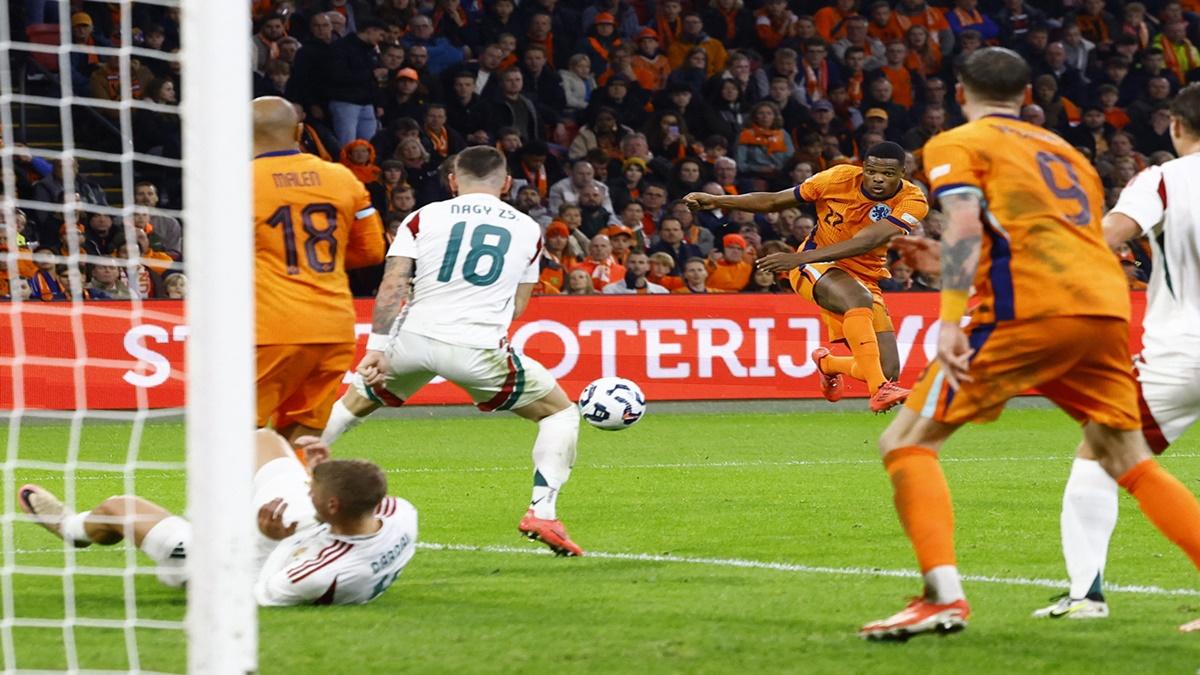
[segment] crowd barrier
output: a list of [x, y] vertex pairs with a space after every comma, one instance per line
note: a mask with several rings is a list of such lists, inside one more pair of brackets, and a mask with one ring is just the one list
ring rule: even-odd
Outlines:
[[[818, 376], [809, 355], [825, 336], [821, 319], [812, 306], [793, 295], [732, 295], [586, 296], [534, 298], [525, 314], [512, 327], [511, 342], [517, 350], [540, 361], [555, 375], [569, 395], [576, 396], [588, 382], [600, 376], [617, 375], [639, 382], [650, 401], [685, 400], [819, 398]], [[69, 303], [9, 303], [0, 314], [0, 408], [75, 410], [179, 407], [184, 404], [184, 352], [188, 333], [181, 301], [151, 301], [138, 308], [129, 302], [88, 302], [75, 312]], [[888, 295], [902, 365], [901, 382], [909, 386], [936, 352], [938, 297], [934, 292]], [[470, 402], [453, 384], [436, 379], [409, 401], [414, 404], [453, 404]], [[356, 300], [360, 355], [366, 340], [373, 300]], [[1145, 294], [1133, 293], [1134, 317], [1131, 345], [1138, 349]], [[865, 387], [849, 382], [846, 396], [866, 396]]]

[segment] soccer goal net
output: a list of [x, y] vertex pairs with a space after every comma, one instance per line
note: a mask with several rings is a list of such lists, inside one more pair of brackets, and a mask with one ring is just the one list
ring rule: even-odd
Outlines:
[[[250, 485], [254, 447], [252, 227], [250, 201], [250, 45], [235, 32], [250, 18], [248, 0], [155, 0], [85, 1], [13, 0], [0, 4], [0, 297], [0, 398], [5, 436], [0, 523], [0, 647], [5, 671], [109, 671], [243, 673], [256, 670], [256, 614], [252, 595]], [[113, 495], [139, 495], [189, 520], [193, 539], [175, 555], [186, 559], [186, 592], [158, 583], [159, 567], [135, 547], [136, 521], [113, 518], [125, 541], [82, 548], [64, 542], [23, 508], [22, 486], [38, 484], [74, 512], [87, 511]], [[186, 351], [185, 367], [171, 369], [158, 352], [169, 346]]]

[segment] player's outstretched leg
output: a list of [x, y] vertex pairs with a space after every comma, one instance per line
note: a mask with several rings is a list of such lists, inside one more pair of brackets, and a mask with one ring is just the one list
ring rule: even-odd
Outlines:
[[[869, 290], [849, 274], [837, 268], [830, 268], [813, 286], [813, 296], [818, 305], [830, 312], [841, 315], [842, 332], [853, 356], [853, 367], [857, 369], [857, 377], [867, 383], [871, 396], [870, 407], [873, 412], [883, 412], [904, 401], [909, 392], [885, 377], [880, 356], [880, 346], [874, 327], [874, 299]], [[822, 361], [832, 368], [840, 364], [827, 357]], [[842, 373], [856, 376], [854, 371], [846, 372]]]
[[1061, 516], [1062, 547], [1070, 582], [1069, 591], [1054, 603], [1033, 613], [1033, 617], [1082, 619], [1105, 618], [1110, 613], [1101, 587], [1109, 542], [1117, 521], [1118, 505], [1118, 484], [1105, 471], [1084, 442], [1080, 447], [1064, 492]]
[[186, 548], [190, 543], [191, 527], [188, 522], [149, 500], [130, 495], [110, 497], [88, 511], [76, 513], [69, 511], [58, 497], [38, 484], [27, 484], [18, 489], [18, 502], [21, 509], [35, 519], [37, 523], [58, 537], [78, 547], [85, 547], [92, 544], [111, 545], [121, 542], [127, 533], [132, 535], [134, 544], [158, 564], [158, 579], [167, 586], [180, 587], [185, 581]]
[[881, 437], [880, 445], [885, 467], [894, 487], [894, 503], [904, 529], [915, 550], [925, 583], [924, 592], [895, 615], [864, 625], [858, 635], [871, 640], [905, 640], [912, 636], [930, 632], [947, 633], [957, 632], [966, 627], [971, 610], [965, 598], [957, 568], [953, 540], [954, 518], [951, 497], [938, 457], [938, 449], [956, 427], [920, 417], [905, 407]]
[[571, 540], [556, 513], [556, 500], [562, 485], [568, 480], [576, 455], [579, 426], [579, 413], [560, 386], [556, 387], [543, 398], [513, 410], [515, 414], [538, 423], [539, 430], [532, 452], [534, 467], [534, 484], [529, 508], [519, 525], [519, 531], [531, 539], [541, 541], [559, 555], [570, 556], [583, 556], [583, 550]]
[[331, 445], [345, 433], [359, 425], [373, 412], [383, 405], [358, 392], [358, 375], [355, 375], [356, 381], [332, 407], [329, 419], [320, 437], [323, 444]]
[[1151, 454], [1140, 431], [1136, 430], [1120, 430], [1091, 422], [1084, 426], [1085, 442], [1095, 453], [1107, 473], [1117, 479], [1117, 483], [1136, 499], [1141, 510], [1160, 532], [1185, 552], [1196, 567], [1200, 569], [1200, 503], [1188, 488], [1158, 464]]

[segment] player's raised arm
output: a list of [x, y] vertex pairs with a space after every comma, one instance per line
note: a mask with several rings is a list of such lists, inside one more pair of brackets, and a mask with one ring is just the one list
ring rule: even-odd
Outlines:
[[981, 255], [983, 224], [980, 218], [981, 204], [979, 195], [973, 191], [965, 191], [941, 196], [941, 203], [949, 219], [942, 235], [942, 283], [938, 358], [942, 363], [948, 381], [957, 389], [961, 381], [966, 381], [971, 353], [966, 336], [960, 327]]
[[780, 211], [801, 204], [794, 189], [789, 189], [776, 192], [756, 192], [739, 195], [714, 195], [704, 192], [691, 192], [683, 198], [684, 203], [692, 210], [732, 209], [756, 213], [763, 213]]
[[864, 254], [885, 244], [904, 233], [891, 222], [882, 220], [871, 224], [847, 240], [816, 249], [792, 253], [776, 253], [765, 256], [756, 263], [759, 269], [772, 272], [786, 271], [807, 264], [821, 262], [830, 262]]

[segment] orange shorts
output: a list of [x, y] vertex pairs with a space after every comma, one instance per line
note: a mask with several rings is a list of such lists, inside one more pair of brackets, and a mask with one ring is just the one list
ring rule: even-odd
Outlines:
[[1137, 387], [1130, 362], [1128, 322], [1108, 317], [1065, 316], [970, 326], [967, 333], [974, 352], [970, 365], [971, 382], [963, 382], [960, 390], [951, 390], [937, 362], [930, 364], [912, 390], [905, 406], [924, 417], [948, 424], [996, 420], [1008, 400], [1030, 390], [1037, 390], [1078, 421], [1092, 421], [1119, 430], [1141, 430]]
[[270, 424], [277, 430], [297, 423], [315, 429], [324, 429], [346, 372], [353, 366], [356, 345], [352, 343], [331, 343], [327, 344], [294, 344], [258, 345], [256, 349], [257, 365], [257, 423], [260, 428]]
[[[794, 291], [812, 303], [817, 305], [813, 293], [816, 282], [830, 269], [837, 267], [836, 263], [813, 263], [789, 272], [789, 280]], [[893, 332], [894, 328], [880, 289], [876, 281], [872, 279], [865, 279], [843, 268], [838, 267], [864, 286], [871, 293], [873, 300], [873, 326], [876, 333]], [[841, 316], [821, 308], [820, 312], [827, 329], [828, 342], [844, 341]]]

